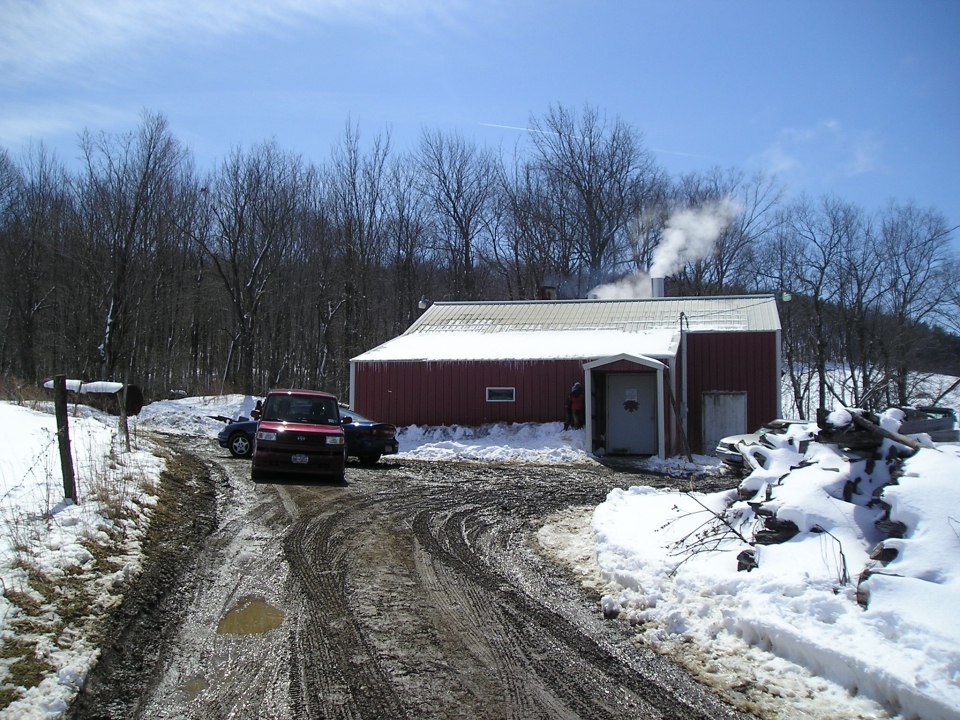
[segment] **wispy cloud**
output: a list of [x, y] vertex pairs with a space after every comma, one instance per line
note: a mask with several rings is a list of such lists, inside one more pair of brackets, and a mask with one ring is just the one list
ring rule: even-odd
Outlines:
[[789, 180], [791, 176], [804, 182], [815, 180], [829, 184], [845, 178], [877, 172], [881, 167], [883, 145], [872, 130], [852, 130], [836, 119], [828, 119], [812, 127], [793, 127], [783, 128], [774, 142], [767, 146], [759, 156], [752, 158], [751, 163], [759, 165], [766, 171]]
[[97, 127], [120, 125], [132, 126], [138, 121], [137, 112], [128, 112], [112, 107], [81, 101], [73, 102], [69, 101], [51, 102], [28, 105], [15, 104], [5, 106], [0, 115], [0, 145], [13, 149], [44, 138], [74, 132], [79, 128], [89, 125]]
[[882, 146], [872, 133], [865, 133], [855, 142], [852, 148], [852, 157], [846, 168], [849, 175], [859, 175], [873, 172], [878, 169], [881, 155]]
[[145, 46], [149, 42], [183, 43], [199, 35], [225, 36], [256, 30], [276, 30], [309, 20], [378, 24], [389, 24], [405, 19], [415, 23], [428, 15], [444, 22], [460, 4], [428, 0], [5, 0], [0, 21], [0, 83], [10, 85], [69, 71], [75, 66], [96, 62], [116, 53]]

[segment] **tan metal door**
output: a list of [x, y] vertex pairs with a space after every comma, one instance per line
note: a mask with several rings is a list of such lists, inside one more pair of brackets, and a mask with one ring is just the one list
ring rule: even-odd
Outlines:
[[607, 375], [606, 422], [606, 449], [610, 454], [657, 455], [658, 449], [656, 373], [611, 373]]

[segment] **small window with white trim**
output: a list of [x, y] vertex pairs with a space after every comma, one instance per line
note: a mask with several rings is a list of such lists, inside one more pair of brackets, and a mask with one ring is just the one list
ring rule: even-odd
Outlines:
[[515, 402], [515, 387], [486, 387], [486, 398], [487, 402]]

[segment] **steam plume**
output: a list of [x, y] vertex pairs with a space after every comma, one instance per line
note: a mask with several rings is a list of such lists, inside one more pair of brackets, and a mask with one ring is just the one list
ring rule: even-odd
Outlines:
[[651, 278], [661, 278], [676, 273], [684, 264], [708, 257], [713, 251], [717, 240], [735, 218], [740, 209], [728, 195], [720, 201], [706, 204], [702, 207], [674, 211], [666, 222], [662, 240], [655, 249], [649, 271], [645, 273], [639, 271], [617, 281], [599, 286], [590, 291], [589, 296], [601, 299], [630, 299], [651, 297]]

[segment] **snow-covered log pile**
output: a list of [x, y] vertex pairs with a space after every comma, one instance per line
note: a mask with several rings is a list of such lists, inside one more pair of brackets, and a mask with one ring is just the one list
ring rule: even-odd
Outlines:
[[[789, 425], [780, 433], [764, 435], [763, 444], [744, 449], [746, 462], [754, 470], [739, 484], [738, 495], [743, 502], [730, 508], [731, 517], [750, 545], [770, 545], [789, 541], [800, 533], [823, 533], [834, 538], [833, 512], [821, 512], [821, 506], [843, 503], [856, 506], [841, 515], [855, 518], [865, 539], [872, 545], [868, 563], [857, 575], [857, 600], [867, 605], [868, 594], [862, 583], [896, 558], [900, 552], [897, 541], [913, 530], [904, 519], [891, 517], [892, 504], [886, 498], [887, 488], [897, 485], [903, 459], [912, 456], [923, 447], [935, 447], [927, 434], [905, 435], [898, 431], [906, 416], [901, 409], [890, 409], [879, 417], [856, 409], [819, 413], [818, 423]], [[749, 571], [759, 566], [755, 551], [748, 549], [738, 555], [738, 569]], [[845, 557], [838, 579], [843, 584], [851, 580]], [[838, 551], [842, 554], [842, 542], [837, 538]]]
[[892, 717], [960, 720], [960, 686], [956, 685], [960, 626], [955, 608], [960, 606], [960, 444], [933, 444], [921, 435], [901, 433], [901, 410], [891, 410], [876, 418], [876, 428], [920, 443], [918, 451], [879, 432], [855, 451], [838, 435], [860, 433], [853, 411], [840, 410], [823, 418], [824, 423], [789, 424], [782, 433], [766, 433], [762, 445], [743, 448], [750, 472], [737, 489], [716, 493], [665, 491], [647, 487], [613, 490], [593, 515], [598, 565], [610, 584], [601, 603], [605, 617], [626, 619], [646, 641], [689, 662], [705, 680], [723, 687], [765, 687], [763, 703], [771, 692], [787, 704], [769, 716], [840, 718]]

